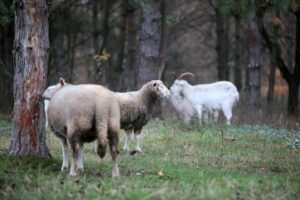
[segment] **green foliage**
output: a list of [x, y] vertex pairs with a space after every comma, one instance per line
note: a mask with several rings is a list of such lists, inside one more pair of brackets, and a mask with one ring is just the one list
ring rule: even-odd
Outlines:
[[[284, 135], [298, 135], [300, 132], [292, 132], [282, 129], [277, 129], [267, 126], [258, 126], [242, 125], [230, 126], [211, 124], [199, 125], [195, 120], [189, 125], [184, 125], [175, 120], [157, 121], [152, 120], [142, 131], [143, 143], [143, 153], [132, 156], [120, 150], [120, 159], [119, 166], [121, 177], [115, 180], [111, 180], [111, 159], [108, 155], [101, 161], [96, 154], [93, 143], [85, 145], [84, 158], [85, 172], [81, 173], [76, 177], [70, 177], [67, 172], [60, 172], [61, 160], [61, 152], [59, 140], [51, 133], [47, 131], [47, 142], [54, 159], [36, 157], [9, 157], [2, 150], [6, 148], [9, 141], [9, 134], [0, 136], [0, 199], [148, 199], [299, 199], [300, 189], [300, 168], [299, 149], [287, 148]], [[123, 131], [120, 135], [120, 149], [124, 143]], [[224, 132], [222, 141], [221, 129]], [[131, 143], [132, 150], [135, 143]]]
[[[267, 11], [268, 11], [274, 14], [274, 13], [279, 11], [283, 12], [287, 11], [290, 6], [294, 3], [295, 3], [294, 0], [287, 0], [289, 1], [283, 0], [252, 0], [254, 1], [248, 0], [210, 0], [211, 3], [220, 13], [227, 14], [231, 12], [237, 12], [241, 14], [246, 17], [252, 17], [248, 15], [254, 11], [257, 11], [258, 9], [263, 8]], [[200, 3], [204, 0], [199, 0]]]
[[0, 1], [0, 25], [5, 26], [9, 24], [12, 20], [12, 7], [10, 8], [5, 5], [3, 1]]
[[219, 11], [220, 12], [224, 14], [228, 14], [234, 6], [236, 1], [237, 0], [211, 0], [211, 2], [215, 8], [217, 8]]

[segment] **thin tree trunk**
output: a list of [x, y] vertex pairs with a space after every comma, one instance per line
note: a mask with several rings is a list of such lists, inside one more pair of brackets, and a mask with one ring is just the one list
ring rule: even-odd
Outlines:
[[122, 65], [124, 57], [125, 42], [126, 20], [126, 11], [128, 3], [128, 1], [121, 0], [120, 3], [120, 9], [119, 11], [121, 14], [118, 20], [118, 27], [114, 27], [119, 29], [118, 34], [114, 33], [111, 33], [111, 37], [116, 39], [111, 40], [109, 47], [111, 54], [114, 52], [112, 58], [115, 57], [115, 59], [111, 59], [109, 60], [110, 64], [108, 69], [106, 71], [106, 79], [111, 81], [107, 82], [108, 87], [113, 90], [117, 90], [120, 77], [123, 71]]
[[273, 102], [274, 95], [275, 77], [275, 73], [277, 62], [277, 47], [278, 27], [277, 25], [273, 25], [273, 48], [272, 46], [273, 51], [271, 53], [271, 67], [269, 77], [269, 85], [268, 89], [267, 102], [269, 103]]
[[158, 79], [160, 67], [160, 59], [161, 37], [161, 16], [160, 12], [161, 0], [154, 0], [148, 3], [142, 3], [142, 19], [140, 37], [139, 60], [138, 75], [138, 79], [137, 84], [139, 89], [143, 84], [149, 81], [154, 79]]
[[292, 77], [290, 81], [288, 81], [289, 89], [288, 109], [288, 111], [289, 115], [298, 117], [299, 113], [299, 106], [298, 108], [299, 102], [299, 94], [300, 74], [300, 9], [299, 9], [295, 12], [296, 20], [296, 41], [295, 60], [295, 64], [294, 69], [292, 75]]
[[[96, 52], [98, 48], [96, 44], [94, 47], [95, 54], [98, 54], [103, 53], [104, 50], [107, 49], [108, 40], [109, 32], [109, 21], [111, 2], [108, 0], [104, 0], [103, 3], [103, 18], [101, 27], [102, 43], [98, 52]], [[102, 61], [104, 62], [99, 62], [95, 65], [94, 76], [94, 81], [95, 83], [104, 85], [106, 84], [105, 75], [106, 74], [105, 70], [107, 69], [108, 61]], [[97, 36], [93, 39], [96, 41], [97, 40]], [[112, 52], [107, 52], [110, 53]], [[95, 1], [97, 0], [93, 0]]]
[[[93, 41], [94, 55], [98, 55], [100, 52], [100, 48], [99, 31], [99, 27], [98, 29], [99, 23], [98, 15], [99, 9], [98, 0], [93, 0], [91, 6], [92, 4], [92, 25]], [[93, 67], [90, 71], [90, 78], [92, 78], [92, 82], [96, 83], [96, 76], [94, 76], [94, 75], [95, 70], [100, 66], [97, 65], [101, 65], [95, 59], [93, 62]]]
[[242, 89], [242, 84], [241, 61], [241, 16], [238, 10], [237, 12], [234, 16], [235, 20], [235, 47], [234, 58], [235, 62], [234, 77], [234, 81], [235, 85], [239, 91]]
[[[1, 82], [0, 89], [0, 96], [4, 97], [6, 98], [1, 98], [0, 103], [0, 112], [9, 114], [12, 113], [13, 105], [13, 61], [11, 51], [12, 53], [13, 47], [13, 36], [14, 32], [13, 27], [13, 23], [11, 23], [3, 27], [1, 25], [0, 28], [0, 78]], [[8, 4], [10, 3], [6, 2], [4, 2]]]
[[250, 104], [252, 106], [251, 110], [253, 110], [253, 106], [256, 107], [260, 107], [261, 95], [260, 88], [261, 90], [261, 39], [258, 28], [257, 24], [254, 20], [250, 22], [249, 31], [249, 66], [248, 64], [249, 70], [249, 74]]
[[48, 26], [48, 10], [46, 0], [22, 0], [15, 4], [15, 29], [14, 52], [14, 63], [15, 67], [14, 86], [14, 94], [15, 98], [13, 120], [13, 126], [9, 150], [9, 155], [26, 155], [30, 154], [48, 156], [50, 155], [49, 151], [46, 144], [45, 129], [44, 130], [45, 119], [41, 95], [45, 87], [49, 45]]
[[227, 15], [221, 13], [216, 8], [216, 24], [217, 42], [216, 46], [217, 54], [217, 59], [218, 79], [221, 80], [229, 80], [229, 65], [228, 67], [229, 51], [228, 49], [229, 45], [229, 32], [228, 34], [229, 28], [229, 19]]
[[[52, 85], [57, 83], [60, 77], [62, 77], [70, 82], [69, 78], [70, 79], [68, 71], [68, 66], [66, 63], [66, 53], [64, 45], [65, 23], [65, 17], [64, 10], [61, 8], [57, 8], [57, 10], [53, 13], [54, 17], [50, 26], [52, 30], [50, 38], [53, 45], [53, 49], [52, 47], [51, 50], [50, 54], [51, 60], [48, 72], [48, 85]], [[69, 32], [71, 31], [67, 29], [68, 33]]]
[[289, 81], [288, 84], [288, 112], [291, 116], [295, 116], [297, 117], [299, 113], [298, 112], [298, 108], [299, 102], [298, 104], [299, 92], [299, 80], [300, 77], [298, 77], [298, 79], [294, 79]]
[[135, 66], [136, 61], [137, 41], [137, 33], [135, 21], [135, 10], [133, 6], [129, 4], [128, 5], [126, 13], [126, 26], [125, 30], [126, 30], [125, 36], [126, 40], [125, 47], [126, 59], [124, 62], [123, 68], [123, 72], [120, 79], [118, 89], [120, 91], [128, 91], [133, 90], [135, 89], [136, 81], [136, 64]]
[[73, 32], [71, 42], [73, 48], [72, 48], [70, 53], [71, 53], [69, 64], [69, 73], [68, 75], [69, 79], [68, 79], [72, 84], [74, 80], [74, 74], [75, 60], [75, 56], [76, 50], [75, 46], [77, 39], [77, 32]]

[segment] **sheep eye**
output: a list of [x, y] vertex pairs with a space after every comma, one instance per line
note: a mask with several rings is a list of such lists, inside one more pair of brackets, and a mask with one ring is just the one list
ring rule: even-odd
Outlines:
[[154, 83], [153, 86], [155, 87], [157, 84], [158, 83]]

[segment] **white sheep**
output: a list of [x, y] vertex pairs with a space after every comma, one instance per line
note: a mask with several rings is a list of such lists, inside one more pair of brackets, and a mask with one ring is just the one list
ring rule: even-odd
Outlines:
[[70, 176], [77, 176], [77, 169], [83, 170], [83, 146], [85, 142], [90, 142], [97, 139], [98, 145], [97, 153], [102, 159], [105, 155], [107, 143], [109, 145], [112, 157], [112, 178], [119, 177], [119, 173], [117, 159], [119, 153], [118, 148], [120, 124], [120, 108], [119, 103], [113, 92], [99, 85], [91, 85], [87, 84], [77, 85], [65, 85], [62, 81], [51, 94], [46, 90], [44, 93], [43, 97], [51, 100], [48, 108], [49, 126], [56, 136], [60, 138], [62, 142], [63, 158], [62, 170], [69, 167], [67, 156], [68, 141], [72, 147], [73, 157], [70, 170]]
[[126, 133], [125, 138], [124, 150], [129, 152], [129, 143], [132, 136], [132, 130], [135, 136], [136, 142], [136, 146], [135, 151], [139, 152], [143, 151], [141, 149], [140, 134], [143, 127], [148, 122], [151, 117], [153, 107], [156, 101], [160, 98], [166, 98], [170, 96], [170, 92], [165, 86], [162, 81], [158, 80], [153, 80], [143, 85], [141, 89], [137, 91], [122, 93], [115, 93], [118, 99], [120, 104], [121, 116], [121, 129], [124, 129]]
[[[202, 118], [203, 112], [206, 112], [205, 116], [209, 113], [213, 113], [214, 120], [217, 120], [219, 114], [218, 111], [222, 110], [226, 118], [228, 126], [230, 125], [232, 116], [232, 110], [234, 106], [239, 100], [239, 94], [236, 87], [232, 83], [228, 81], [221, 81], [213, 83], [207, 84], [201, 84], [193, 86], [188, 83], [187, 81], [183, 80], [176, 80], [171, 87], [170, 90], [175, 93], [182, 93], [184, 97], [188, 99], [188, 100], [196, 111], [199, 118], [200, 123], [202, 122]], [[207, 118], [207, 116], [204, 117]]]

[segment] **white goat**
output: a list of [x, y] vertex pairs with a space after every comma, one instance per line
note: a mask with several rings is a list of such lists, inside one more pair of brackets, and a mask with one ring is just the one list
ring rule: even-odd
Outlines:
[[175, 93], [182, 93], [184, 97], [186, 97], [196, 111], [198, 115], [200, 123], [202, 122], [202, 116], [203, 112], [213, 113], [215, 121], [218, 117], [218, 113], [221, 109], [222, 110], [226, 118], [228, 126], [230, 125], [232, 116], [232, 111], [233, 107], [239, 100], [239, 94], [236, 87], [230, 82], [226, 81], [221, 81], [213, 83], [207, 84], [201, 84], [193, 86], [188, 83], [187, 81], [183, 80], [176, 80], [171, 87], [170, 90]]
[[171, 94], [169, 100], [171, 104], [177, 113], [178, 117], [185, 123], [189, 123], [191, 119], [195, 112], [195, 110], [191, 104], [182, 94], [171, 91]]

